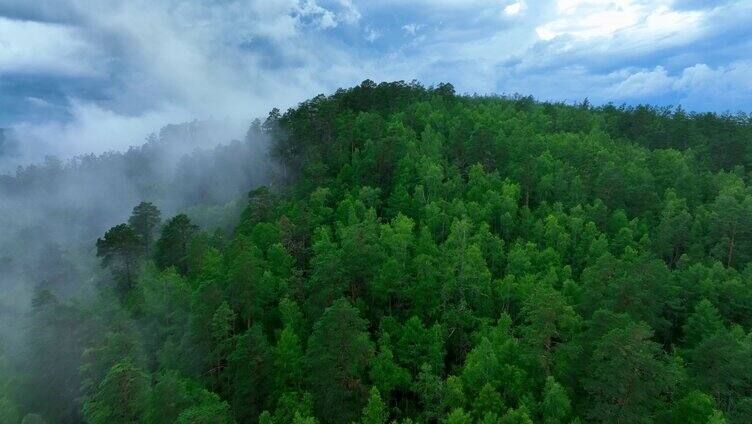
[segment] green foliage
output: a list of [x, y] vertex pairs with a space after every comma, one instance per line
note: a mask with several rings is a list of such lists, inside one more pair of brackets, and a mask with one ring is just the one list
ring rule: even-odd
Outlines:
[[470, 414], [466, 413], [462, 408], [456, 408], [448, 414], [445, 422], [448, 424], [472, 424], [473, 422], [472, 418], [471, 418]]
[[443, 415], [443, 405], [444, 383], [440, 376], [436, 375], [430, 365], [424, 362], [413, 386], [413, 390], [420, 401], [422, 412], [420, 415], [424, 421], [430, 421], [435, 420]]
[[386, 406], [383, 402], [377, 388], [371, 388], [370, 395], [367, 404], [363, 409], [362, 418], [362, 424], [386, 424], [388, 417], [388, 412]]
[[478, 421], [490, 414], [497, 415], [497, 416], [503, 412], [505, 408], [504, 402], [501, 395], [488, 383], [486, 383], [479, 392], [473, 404], [473, 414]]
[[[47, 290], [37, 290], [34, 295], [29, 316], [28, 342], [22, 352], [28, 364], [20, 369], [20, 379], [16, 380], [17, 387], [11, 399], [18, 405], [21, 414], [34, 413], [41, 415], [47, 422], [76, 422], [81, 420], [81, 407], [78, 403], [86, 381], [78, 371], [87, 346], [93, 346], [97, 344], [96, 330], [102, 331], [101, 327], [95, 324], [98, 314], [117, 320], [121, 317], [109, 310], [96, 310], [86, 311], [63, 302]], [[108, 298], [109, 303], [118, 304], [113, 298]], [[116, 361], [124, 359], [115, 357]], [[108, 363], [105, 372], [110, 368]], [[92, 386], [86, 382], [86, 387]]]
[[184, 276], [188, 271], [188, 262], [189, 244], [196, 233], [198, 229], [195, 225], [191, 223], [187, 215], [179, 214], [167, 221], [161, 230], [160, 238], [157, 240], [154, 255], [154, 260], [160, 269], [164, 269], [173, 266]]
[[671, 423], [682, 423], [691, 424], [708, 423], [715, 412], [713, 398], [699, 391], [692, 391], [677, 402], [671, 412]]
[[327, 422], [338, 423], [347, 423], [356, 417], [366, 400], [367, 392], [364, 380], [367, 367], [373, 353], [366, 329], [367, 321], [361, 318], [357, 310], [344, 299], [339, 299], [328, 308], [314, 326], [308, 345], [306, 360], [308, 379], [317, 413]]
[[[261, 327], [257, 324], [238, 337], [237, 337], [235, 349], [227, 359], [227, 370], [221, 375], [228, 380], [223, 382], [224, 387], [231, 388], [230, 401], [235, 416], [242, 422], [253, 422], [264, 409], [267, 404], [267, 398], [273, 389], [274, 363], [273, 351]], [[223, 367], [224, 359], [218, 358], [217, 367]]]
[[143, 370], [136, 368], [130, 358], [126, 358], [112, 366], [92, 395], [83, 404], [83, 414], [86, 422], [93, 424], [118, 423], [130, 423], [144, 420], [149, 398], [150, 388], [149, 377]]
[[304, 357], [299, 338], [290, 326], [286, 326], [279, 335], [278, 342], [273, 351], [277, 391], [293, 390], [298, 390], [303, 387], [304, 379]]
[[21, 412], [19, 410], [18, 406], [11, 398], [13, 391], [14, 380], [11, 375], [11, 370], [8, 362], [5, 356], [0, 353], [0, 421], [11, 423], [15, 423], [19, 421]]
[[[663, 407], [661, 395], [671, 391], [676, 382], [671, 363], [666, 360], [658, 344], [650, 340], [652, 332], [646, 324], [633, 322], [627, 318], [618, 317], [614, 327], [610, 329], [595, 341], [590, 371], [584, 382], [584, 386], [589, 396], [587, 414], [591, 419], [606, 422], [622, 421], [627, 422], [636, 422], [645, 421], [654, 416]], [[595, 319], [606, 320], [605, 314], [599, 311]]]
[[156, 376], [154, 387], [151, 392], [149, 404], [146, 415], [146, 422], [154, 424], [174, 422], [182, 411], [193, 405], [194, 389], [188, 380], [183, 378], [176, 371], [166, 371]]
[[185, 214], [176, 215], [159, 228], [160, 213], [150, 202], [137, 205], [128, 223], [111, 228], [97, 243], [97, 253], [114, 278], [120, 297], [103, 291], [89, 303], [60, 301], [47, 291], [38, 290], [29, 319], [28, 365], [15, 371], [0, 388], [0, 421], [14, 421], [37, 414], [48, 422], [93, 422], [314, 424], [321, 423], [570, 423], [591, 422], [752, 423], [752, 194], [752, 122], [745, 116], [689, 114], [679, 109], [552, 104], [521, 97], [471, 97], [455, 95], [452, 86], [363, 82], [360, 86], [309, 100], [283, 113], [276, 109], [248, 131], [269, 138], [278, 173], [268, 186], [257, 187], [236, 204], [246, 206], [234, 231], [205, 212], [200, 223], [229, 230], [212, 234], [200, 232]]
[[115, 274], [117, 283], [117, 291], [122, 297], [126, 296], [133, 286], [139, 260], [143, 251], [143, 242], [140, 236], [132, 227], [127, 224], [121, 224], [109, 229], [104, 236], [96, 241], [97, 256], [102, 258], [102, 264], [106, 267], [111, 268]]
[[21, 424], [46, 424], [46, 422], [40, 415], [36, 414], [28, 414], [21, 420]]
[[87, 390], [93, 389], [97, 382], [101, 381], [108, 373], [111, 368], [123, 358], [129, 358], [132, 363], [142, 369], [145, 364], [145, 360], [140, 338], [136, 332], [132, 329], [124, 328], [117, 332], [110, 332], [106, 333], [100, 343], [92, 347], [85, 350], [83, 354], [84, 363], [80, 369], [80, 373], [85, 379], [82, 383], [82, 387]]
[[385, 333], [381, 337], [379, 341], [378, 352], [372, 361], [369, 377], [375, 386], [388, 400], [394, 390], [403, 390], [409, 387], [411, 378], [410, 373], [396, 362], [391, 346], [389, 335]]
[[570, 415], [572, 408], [571, 402], [567, 393], [564, 387], [555, 381], [553, 377], [548, 376], [543, 391], [543, 396], [541, 404], [540, 411], [544, 423], [549, 424], [553, 424], [566, 422], [566, 418]]
[[178, 424], [234, 424], [235, 420], [232, 417], [229, 406], [226, 402], [221, 401], [217, 395], [212, 393], [207, 393], [204, 400], [200, 404], [191, 407], [180, 413], [175, 423]]
[[11, 400], [6, 397], [2, 397], [0, 400], [0, 421], [8, 423], [16, 423], [20, 421], [20, 414], [17, 407]]
[[145, 253], [149, 255], [161, 222], [161, 212], [151, 202], [142, 202], [134, 207], [128, 222], [130, 226], [139, 237], [142, 243], [142, 248]]

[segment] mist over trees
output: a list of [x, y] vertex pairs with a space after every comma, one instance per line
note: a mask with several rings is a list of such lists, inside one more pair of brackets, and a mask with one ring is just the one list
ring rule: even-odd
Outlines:
[[[104, 276], [95, 257], [97, 238], [108, 239], [104, 232], [113, 224], [127, 220], [133, 206], [144, 201], [155, 210], [135, 211], [130, 224], [139, 238], [143, 254], [150, 254], [159, 232], [159, 210], [169, 213], [186, 211], [207, 226], [231, 226], [239, 217], [243, 205], [237, 203], [250, 186], [267, 182], [271, 171], [266, 155], [268, 139], [254, 126], [238, 140], [231, 140], [220, 122], [194, 121], [183, 124], [165, 126], [159, 133], [150, 135], [144, 144], [124, 152], [109, 152], [99, 155], [86, 155], [64, 160], [49, 156], [44, 163], [20, 167], [14, 173], [0, 175], [0, 285], [4, 294], [0, 299], [0, 336], [7, 341], [6, 348], [13, 350], [21, 344], [25, 316], [32, 301], [34, 289], [44, 289], [63, 299], [93, 296], [99, 278]], [[132, 258], [123, 263], [123, 252], [112, 251], [117, 247], [106, 243], [101, 245], [101, 255], [108, 268], [126, 266], [132, 268]], [[122, 282], [126, 288], [136, 273], [132, 274]], [[210, 181], [214, 186], [209, 195], [205, 181]], [[202, 178], [192, 178], [193, 173], [200, 173]]]
[[[0, 354], [0, 422], [123, 423], [505, 423], [752, 423], [752, 221], [752, 189], [748, 187], [752, 162], [752, 121], [748, 115], [694, 114], [675, 108], [575, 105], [538, 102], [529, 97], [457, 96], [450, 84], [364, 83], [307, 101], [287, 111], [272, 110], [265, 121], [252, 124], [245, 139], [183, 156], [169, 172], [161, 168], [163, 136], [131, 151], [25, 168], [0, 180], [0, 191], [17, 209], [4, 227], [13, 230], [0, 251], [0, 265], [12, 271], [28, 261], [14, 252], [36, 252], [40, 266], [21, 272], [34, 295], [24, 308], [27, 325], [23, 343]], [[111, 196], [62, 196], [88, 185]], [[56, 283], [88, 288], [85, 296], [74, 296]], [[43, 214], [18, 213], [35, 204]], [[49, 238], [39, 235], [47, 227], [60, 232]], [[191, 135], [182, 125], [170, 130]], [[117, 178], [100, 171], [115, 168]]]
[[17, 142], [13, 136], [13, 131], [7, 128], [0, 128], [0, 158], [7, 157], [14, 157], [16, 154], [17, 146]]

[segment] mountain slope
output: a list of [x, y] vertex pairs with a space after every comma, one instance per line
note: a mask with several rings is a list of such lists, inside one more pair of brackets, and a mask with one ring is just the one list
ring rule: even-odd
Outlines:
[[[97, 243], [110, 277], [103, 281], [100, 298], [86, 306], [65, 304], [44, 291], [37, 292], [32, 313], [31, 346], [4, 393], [6, 414], [40, 413], [52, 422], [155, 422], [371, 423], [400, 422], [496, 423], [623, 422], [752, 422], [752, 279], [752, 192], [748, 186], [752, 129], [749, 117], [688, 114], [681, 110], [539, 103], [530, 98], [458, 97], [450, 86], [365, 82], [359, 86], [310, 100], [284, 113], [274, 110], [258, 130], [271, 139], [271, 153], [280, 170], [271, 184], [251, 189], [240, 223], [231, 234], [201, 232], [182, 214], [165, 221], [153, 246], [134, 225], [113, 228]], [[77, 330], [60, 355], [75, 363], [82, 354], [81, 375], [59, 370], [49, 354], [52, 336], [73, 321]], [[55, 381], [75, 381], [66, 391], [39, 390], [53, 376]], [[123, 266], [127, 258], [137, 264], [138, 271]]]

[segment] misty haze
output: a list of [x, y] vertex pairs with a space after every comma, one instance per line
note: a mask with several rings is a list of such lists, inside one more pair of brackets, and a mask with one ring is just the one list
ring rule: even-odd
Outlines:
[[0, 0], [0, 424], [246, 424], [533, 424], [621, 423], [751, 424], [752, 420], [752, 1], [604, 0], [430, 0], [369, 2], [357, 0]]

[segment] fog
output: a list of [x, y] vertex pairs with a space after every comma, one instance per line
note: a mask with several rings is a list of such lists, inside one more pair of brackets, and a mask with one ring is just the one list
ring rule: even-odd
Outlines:
[[[186, 212], [200, 224], [211, 221], [230, 227], [245, 204], [245, 195], [251, 188], [267, 182], [270, 174], [266, 138], [247, 121], [244, 132], [224, 121], [192, 121], [186, 123], [169, 125], [147, 136], [143, 143], [125, 150], [60, 158], [48, 156], [43, 162], [19, 167], [14, 173], [0, 173], [0, 292], [0, 347], [11, 352], [23, 347], [24, 317], [35, 289], [47, 289], [59, 298], [69, 301], [84, 301], [96, 295], [99, 284], [108, 281], [95, 256], [94, 243], [108, 228], [126, 221], [133, 207], [142, 201], [151, 201], [162, 211], [163, 218], [168, 218], [178, 212]], [[0, 142], [0, 156], [6, 164], [13, 161], [19, 135], [5, 131]], [[208, 219], [201, 218], [208, 213], [214, 214]]]
[[[60, 411], [60, 416], [79, 416], [81, 350], [88, 348], [74, 334], [92, 325], [46, 318], [31, 306], [34, 294], [46, 289], [71, 311], [86, 310], [105, 304], [119, 309], [118, 302], [101, 302], [113, 280], [96, 255], [95, 242], [110, 227], [125, 222], [138, 202], [150, 201], [160, 209], [163, 221], [180, 212], [188, 213], [192, 221], [210, 232], [215, 226], [230, 232], [247, 201], [247, 191], [269, 182], [272, 171], [267, 155], [267, 139], [251, 125], [254, 117], [263, 117], [274, 106], [285, 108], [333, 87], [361, 80], [364, 74], [355, 68], [331, 69], [332, 57], [342, 56], [335, 47], [324, 47], [302, 32], [326, 15], [323, 11], [293, 2], [184, 2], [59, 0], [51, 1], [0, 0], [0, 239], [0, 407], [4, 400], [2, 390], [12, 383], [14, 400], [30, 411]], [[59, 350], [33, 346], [41, 338]], [[347, 7], [335, 19], [344, 21]], [[274, 67], [271, 61], [287, 64]]]
[[199, 119], [221, 119], [240, 135], [249, 116], [262, 116], [273, 106], [285, 108], [321, 92], [360, 81], [369, 76], [355, 65], [340, 68], [331, 64], [352, 62], [339, 48], [321, 42], [312, 32], [326, 19], [327, 25], [352, 21], [355, 17], [346, 1], [330, 10], [312, 6], [315, 2], [230, 1], [226, 2], [176, 1], [57, 0], [53, 1], [0, 0], [0, 115], [0, 127], [13, 128], [18, 140], [11, 161], [0, 158], [0, 172], [14, 171], [16, 165], [41, 162], [47, 154], [65, 157], [116, 150], [123, 151], [163, 125]]

